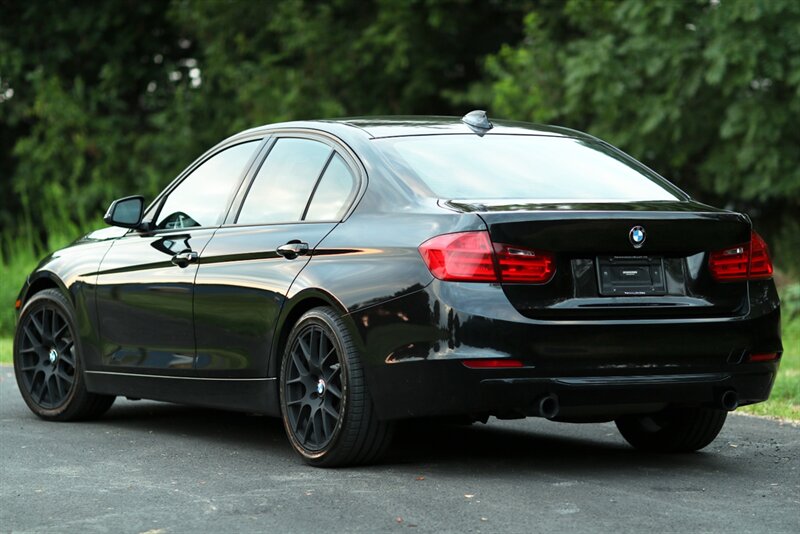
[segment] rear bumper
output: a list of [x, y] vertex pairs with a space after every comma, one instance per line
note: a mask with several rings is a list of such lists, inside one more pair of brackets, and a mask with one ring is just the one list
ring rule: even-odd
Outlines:
[[[577, 420], [584, 418], [609, 418], [625, 413], [655, 411], [669, 404], [717, 406], [724, 391], [735, 391], [741, 405], [767, 400], [780, 362], [747, 362], [748, 353], [781, 352], [779, 311], [777, 298], [755, 303], [748, 315], [739, 318], [606, 321], [538, 321], [524, 318], [510, 305], [499, 287], [480, 284], [448, 284], [436, 282], [419, 292], [352, 314], [363, 353], [367, 377], [379, 417], [386, 419], [461, 414], [510, 416], [536, 415], [536, 404], [545, 395], [557, 395], [561, 407], [559, 418]], [[523, 360], [523, 368], [501, 369], [469, 369], [460, 360], [477, 358], [509, 358]]]

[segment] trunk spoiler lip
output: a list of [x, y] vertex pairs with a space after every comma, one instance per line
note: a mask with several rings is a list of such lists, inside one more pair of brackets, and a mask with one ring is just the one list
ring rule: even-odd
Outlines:
[[716, 215], [732, 215], [749, 219], [746, 215], [729, 210], [717, 208], [693, 200], [679, 201], [637, 201], [577, 199], [573, 200], [499, 199], [438, 199], [437, 204], [442, 208], [462, 213], [477, 213], [489, 215], [495, 213], [534, 212], [532, 213], [550, 212], [566, 214], [589, 213], [627, 213], [634, 218], [649, 215], [667, 214]]

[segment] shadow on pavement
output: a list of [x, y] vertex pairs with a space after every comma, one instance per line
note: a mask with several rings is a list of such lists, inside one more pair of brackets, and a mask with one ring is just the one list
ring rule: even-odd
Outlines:
[[[438, 470], [470, 471], [477, 475], [516, 472], [551, 473], [562, 476], [574, 472], [584, 475], [617, 472], [649, 476], [648, 472], [665, 469], [687, 472], [698, 469], [735, 473], [740, 470], [732, 459], [712, 452], [672, 455], [646, 454], [637, 452], [620, 441], [610, 442], [604, 435], [617, 431], [610, 425], [584, 425], [578, 430], [587, 436], [576, 436], [575, 426], [536, 420], [514, 421], [511, 426], [491, 420], [487, 426], [479, 423], [469, 426], [424, 422], [398, 424], [393, 444], [379, 468], [386, 467], [418, 469], [435, 465]], [[158, 434], [187, 436], [203, 440], [208, 445], [217, 444], [229, 448], [233, 445], [240, 453], [286, 457], [292, 455], [280, 419], [238, 413], [150, 402], [134, 403], [126, 402], [115, 406], [99, 421], [83, 424], [100, 425], [120, 431]]]

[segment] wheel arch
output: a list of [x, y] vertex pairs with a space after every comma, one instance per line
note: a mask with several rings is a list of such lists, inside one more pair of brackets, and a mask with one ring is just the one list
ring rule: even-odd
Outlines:
[[276, 330], [268, 368], [268, 377], [278, 377], [282, 355], [291, 330], [303, 314], [314, 308], [326, 306], [334, 309], [341, 315], [351, 332], [356, 333], [346, 308], [335, 296], [323, 290], [315, 288], [307, 288], [295, 295], [284, 304]]
[[56, 289], [65, 297], [70, 304], [74, 305], [73, 296], [64, 283], [56, 274], [50, 271], [39, 271], [31, 275], [20, 297], [21, 302], [23, 307], [35, 294], [47, 289]]

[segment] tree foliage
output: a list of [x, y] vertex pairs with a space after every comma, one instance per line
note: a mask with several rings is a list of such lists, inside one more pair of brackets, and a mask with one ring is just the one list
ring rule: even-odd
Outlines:
[[525, 37], [521, 43], [507, 45], [486, 60], [488, 79], [472, 89], [472, 94], [487, 95], [496, 113], [543, 122], [555, 122], [586, 130], [619, 146], [647, 162], [697, 196], [710, 200], [760, 206], [780, 206], [796, 210], [800, 196], [800, 27], [800, 4], [794, 0], [650, 0], [551, 2], [525, 15]]
[[0, 232], [7, 240], [28, 232], [43, 240], [51, 228], [92, 223], [111, 199], [132, 193], [154, 194], [204, 149], [239, 129], [281, 120], [371, 114], [462, 114], [472, 108], [488, 108], [493, 116], [558, 124], [588, 131], [624, 148], [702, 200], [747, 210], [784, 227], [784, 235], [800, 235], [800, 4], [794, 0], [332, 0], [323, 3], [311, 0], [106, 0], [102, 2], [54, 0], [0, 0]]

